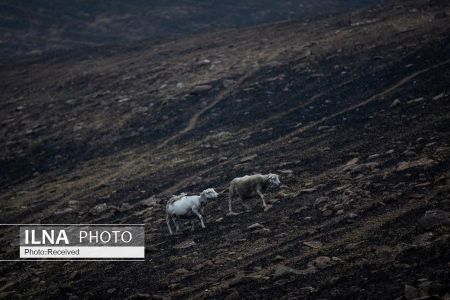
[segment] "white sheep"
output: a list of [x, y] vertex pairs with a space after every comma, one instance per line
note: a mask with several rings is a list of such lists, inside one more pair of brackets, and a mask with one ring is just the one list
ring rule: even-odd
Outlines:
[[171, 219], [176, 228], [176, 231], [179, 231], [179, 226], [176, 221], [176, 218], [181, 217], [188, 217], [197, 216], [200, 220], [202, 228], [205, 228], [203, 218], [200, 212], [201, 212], [206, 204], [207, 200], [217, 198], [219, 194], [212, 188], [208, 188], [199, 195], [188, 196], [184, 193], [173, 197], [169, 200], [166, 206], [166, 221], [170, 234], [173, 234], [170, 224]]
[[238, 197], [242, 201], [245, 199], [257, 196], [259, 196], [262, 200], [264, 208], [267, 208], [263, 193], [269, 188], [275, 188], [280, 186], [279, 176], [275, 174], [270, 173], [265, 175], [259, 174], [235, 178], [230, 182], [229, 193], [229, 215], [237, 215], [232, 210], [231, 201]]

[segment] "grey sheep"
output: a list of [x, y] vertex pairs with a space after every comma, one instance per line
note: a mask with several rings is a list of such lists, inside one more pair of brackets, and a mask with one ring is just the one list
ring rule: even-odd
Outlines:
[[270, 173], [271, 174], [261, 175], [263, 174], [248, 175], [244, 176], [233, 179], [230, 183], [229, 192], [229, 215], [233, 215], [237, 214], [232, 211], [232, 206], [231, 204], [234, 199], [238, 198], [242, 201], [245, 199], [257, 196], [261, 198], [264, 208], [267, 208], [263, 193], [269, 188], [275, 188], [279, 187], [281, 183], [278, 175]]

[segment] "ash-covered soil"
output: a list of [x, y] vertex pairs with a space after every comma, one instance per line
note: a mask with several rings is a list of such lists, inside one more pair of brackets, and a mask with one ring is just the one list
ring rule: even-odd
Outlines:
[[[293, 22], [193, 36], [158, 45], [144, 44], [131, 50], [119, 49], [106, 55], [100, 51], [12, 62], [2, 65], [0, 181], [2, 223], [146, 223], [146, 262], [13, 262], [1, 264], [0, 298], [122, 298], [294, 299], [449, 299], [450, 127], [450, 5], [439, 1], [393, 1], [381, 6], [353, 12], [349, 23], [348, 14], [306, 22]], [[165, 223], [164, 206], [170, 195], [182, 192], [196, 193], [210, 186], [221, 192], [232, 178], [257, 172], [281, 174], [282, 188], [266, 194], [272, 208], [264, 213], [259, 199], [249, 201], [251, 211], [239, 203], [234, 204], [239, 216], [227, 216], [227, 196], [211, 201], [205, 210], [206, 227], [169, 237]], [[17, 229], [1, 229], [1, 260], [18, 257], [18, 248], [10, 245]]]

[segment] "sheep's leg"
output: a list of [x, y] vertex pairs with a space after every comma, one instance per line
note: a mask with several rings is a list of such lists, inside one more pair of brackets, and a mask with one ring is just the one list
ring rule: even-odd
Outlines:
[[234, 215], [238, 214], [234, 212], [232, 210], [232, 205], [231, 204], [232, 200], [233, 199], [229, 198], [229, 211], [228, 215]]
[[166, 223], [168, 227], [169, 232], [172, 236], [173, 234], [173, 232], [170, 225], [170, 218], [169, 214], [166, 214]]
[[267, 205], [265, 201], [264, 196], [261, 190], [261, 186], [259, 184], [257, 187], [257, 192], [260, 197], [262, 200], [264, 208], [268, 207], [267, 206]]
[[193, 214], [196, 214], [200, 220], [202, 228], [205, 228], [206, 226], [204, 224], [203, 218], [201, 214], [199, 213], [197, 209], [196, 209], [191, 210], [195, 213]]
[[191, 231], [194, 231], [195, 227], [195, 221], [193, 220], [191, 220]]
[[232, 211], [232, 204], [231, 206], [232, 200], [236, 200], [235, 199], [234, 195], [230, 193], [229, 200], [229, 211], [228, 215], [232, 216], [233, 215], [238, 215], [238, 213]]
[[174, 224], [176, 228], [176, 232], [179, 232], [180, 230], [180, 228], [178, 224], [175, 219], [175, 217], [172, 217], [172, 221]]

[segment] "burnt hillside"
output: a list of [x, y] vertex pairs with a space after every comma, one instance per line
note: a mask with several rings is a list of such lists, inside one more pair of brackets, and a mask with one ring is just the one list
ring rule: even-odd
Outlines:
[[[108, 54], [79, 52], [26, 60], [5, 66], [2, 75], [0, 178], [2, 223], [146, 223], [146, 262], [88, 262], [2, 263], [0, 297], [33, 298], [183, 298], [236, 299], [242, 298], [369, 299], [447, 299], [449, 291], [449, 265], [450, 101], [450, 5], [425, 1], [394, 1], [379, 7], [354, 11], [350, 23], [347, 14], [303, 22], [289, 22], [221, 32], [199, 34], [156, 45], [150, 43]], [[282, 189], [266, 194], [272, 208], [264, 213], [259, 199], [251, 201], [251, 212], [237, 202], [238, 216], [226, 216], [228, 199], [224, 196], [206, 206], [206, 228], [169, 237], [163, 212], [168, 196], [185, 191], [195, 193], [209, 186], [222, 191], [233, 177], [257, 172], [281, 174]], [[16, 257], [17, 252], [9, 242], [16, 233], [11, 227], [1, 231], [1, 259]]]

